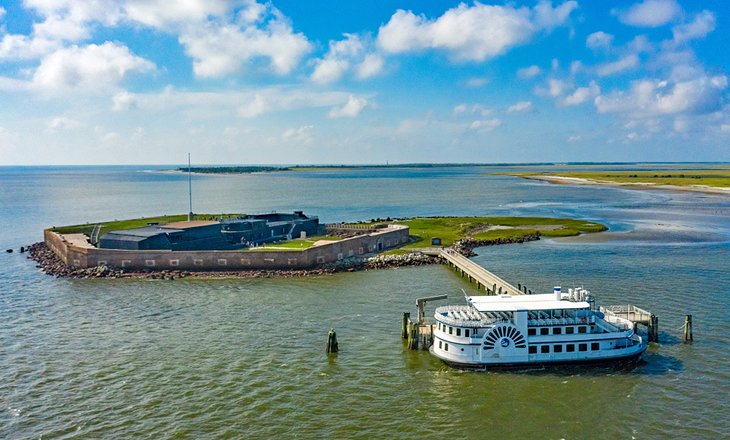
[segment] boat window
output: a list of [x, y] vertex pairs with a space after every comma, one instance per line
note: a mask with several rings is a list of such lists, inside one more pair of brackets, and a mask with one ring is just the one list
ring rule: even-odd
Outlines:
[[470, 331], [469, 329], [465, 329], [465, 337], [469, 337], [470, 335]]
[[578, 333], [586, 333], [586, 329], [587, 330], [585, 326], [579, 326], [578, 329]]
[[451, 334], [453, 333], [453, 327], [449, 327], [448, 333]]
[[536, 329], [534, 328], [528, 328], [528, 336], [535, 336], [536, 334]]
[[439, 349], [443, 348], [442, 347], [442, 341], [439, 341]]
[[579, 351], [583, 352], [586, 351], [587, 351], [587, 344], [583, 343], [579, 344]]
[[461, 330], [462, 329], [458, 328], [456, 330], [456, 336], [461, 336]]
[[553, 329], [553, 333], [554, 335], [558, 335], [561, 334], [561, 328], [557, 327], [554, 327]]
[[446, 351], [448, 351], [449, 345], [450, 344], [446, 343], [443, 345], [445, 346], [444, 349]]
[[542, 345], [541, 348], [541, 353], [549, 353], [550, 351], [550, 346], [548, 345]]
[[566, 352], [574, 352], [575, 350], [574, 344], [566, 344]]
[[556, 353], [561, 353], [562, 351], [562, 345], [558, 344], [553, 346], [553, 352]]
[[573, 334], [574, 332], [574, 327], [570, 326], [572, 327], [566, 327], [565, 329], [565, 333], [568, 334]]
[[529, 346], [529, 354], [536, 354], [537, 352], [537, 346]]
[[591, 344], [591, 350], [600, 350], [600, 344], [596, 342], [595, 342]]
[[540, 330], [540, 334], [543, 335], [548, 335], [549, 333], [549, 328], [541, 328]]

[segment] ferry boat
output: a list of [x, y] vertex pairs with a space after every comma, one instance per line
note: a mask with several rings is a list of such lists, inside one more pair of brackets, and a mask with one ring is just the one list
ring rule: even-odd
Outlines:
[[545, 366], [552, 364], [635, 362], [647, 348], [646, 338], [635, 333], [633, 324], [630, 320], [611, 314], [605, 314], [596, 308], [594, 297], [585, 289], [570, 289], [564, 293], [560, 287], [555, 287], [552, 294], [482, 296], [465, 296], [469, 305], [449, 305], [436, 308], [431, 353], [449, 365], [465, 368], [518, 367]]

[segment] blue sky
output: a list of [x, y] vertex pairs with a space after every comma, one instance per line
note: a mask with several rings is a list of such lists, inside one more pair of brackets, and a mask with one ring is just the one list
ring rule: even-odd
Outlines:
[[188, 153], [200, 164], [303, 164], [448, 162], [637, 161], [730, 161], [730, 90], [728, 82], [730, 10], [725, 1], [532, 1], [528, 2], [320, 1], [285, 0], [260, 3], [250, 0], [118, 0], [114, 1], [28, 0], [13, 2], [0, 0], [0, 164], [167, 164], [184, 162]]

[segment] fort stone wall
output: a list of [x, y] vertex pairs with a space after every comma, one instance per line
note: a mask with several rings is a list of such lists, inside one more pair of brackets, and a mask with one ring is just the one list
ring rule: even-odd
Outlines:
[[193, 251], [101, 249], [90, 246], [79, 246], [65, 239], [62, 235], [49, 230], [44, 231], [44, 242], [68, 267], [87, 268], [102, 265], [115, 268], [134, 270], [148, 269], [153, 270], [222, 271], [251, 270], [289, 270], [309, 269], [326, 264], [330, 264], [351, 257], [374, 253], [400, 246], [408, 242], [409, 227], [391, 224], [387, 228], [329, 243], [311, 247], [303, 250], [255, 250]]

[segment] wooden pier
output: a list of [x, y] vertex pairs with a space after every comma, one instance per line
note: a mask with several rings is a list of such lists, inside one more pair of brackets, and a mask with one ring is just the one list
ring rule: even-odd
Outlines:
[[658, 335], [658, 317], [651, 313], [634, 305], [627, 304], [625, 305], [617, 305], [604, 307], [600, 306], [600, 311], [607, 315], [617, 316], [631, 321], [634, 325], [635, 331], [637, 325], [642, 325], [647, 328], [648, 340], [650, 342], [659, 342]]
[[497, 294], [520, 295], [527, 293], [527, 288], [523, 291], [507, 282], [501, 278], [470, 260], [470, 259], [450, 249], [442, 249], [437, 253], [448, 265], [456, 270], [464, 276], [468, 277], [470, 282], [475, 282], [478, 289], [483, 289], [489, 294]]

